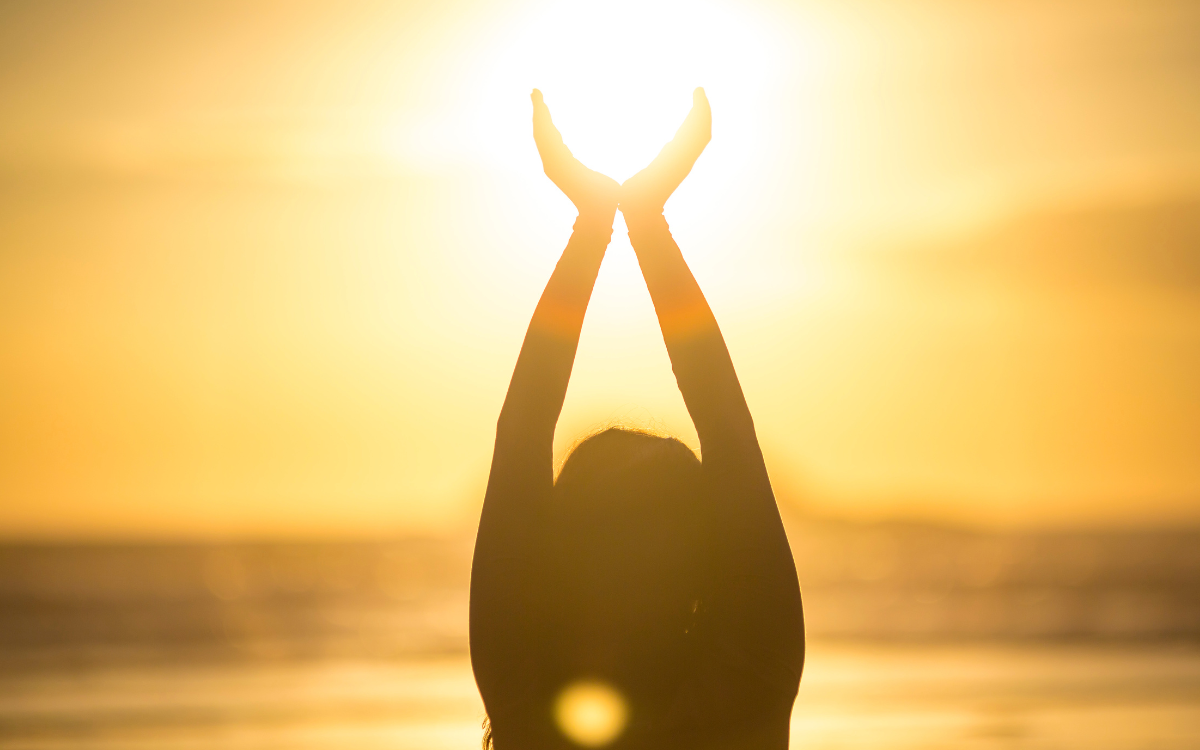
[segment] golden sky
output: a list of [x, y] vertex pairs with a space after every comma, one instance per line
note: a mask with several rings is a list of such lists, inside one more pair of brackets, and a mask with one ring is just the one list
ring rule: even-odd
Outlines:
[[[571, 228], [573, 209], [542, 174], [530, 134], [529, 89], [541, 88], [570, 147], [588, 164], [623, 180], [650, 159], [687, 112], [692, 88], [703, 84], [714, 107], [714, 139], [666, 213], [727, 335], [782, 502], [811, 512], [856, 517], [910, 517], [988, 525], [1153, 524], [1200, 520], [1200, 6], [1190, 2], [490, 3], [302, 3], [10, 2], [0, 5], [0, 535], [11, 537], [139, 537], [373, 535], [469, 527], [480, 505], [496, 417], [529, 315]], [[560, 451], [595, 427], [615, 421], [663, 428], [696, 445], [620, 220], [586, 325], [558, 440]]]

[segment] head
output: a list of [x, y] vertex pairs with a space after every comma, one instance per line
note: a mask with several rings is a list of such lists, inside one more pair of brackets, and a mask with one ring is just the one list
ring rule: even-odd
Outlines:
[[557, 690], [578, 680], [597, 680], [616, 688], [629, 707], [627, 727], [611, 748], [662, 745], [656, 738], [666, 729], [693, 661], [690, 650], [696, 616], [703, 603], [709, 567], [709, 501], [703, 489], [701, 463], [680, 440], [614, 427], [587, 438], [570, 453], [556, 481], [544, 535], [544, 577], [538, 588], [551, 626], [538, 671], [545, 676], [546, 690]]

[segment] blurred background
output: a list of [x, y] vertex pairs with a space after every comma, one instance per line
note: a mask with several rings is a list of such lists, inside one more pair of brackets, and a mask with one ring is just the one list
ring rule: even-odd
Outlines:
[[[1200, 3], [1163, 1], [641, 2], [8, 2], [0, 5], [0, 748], [477, 748], [482, 711], [466, 656], [468, 565], [497, 415], [530, 313], [571, 229], [573, 207], [542, 174], [530, 133], [529, 89], [539, 87], [575, 155], [620, 181], [634, 173], [670, 138], [702, 84], [714, 106], [714, 139], [666, 214], [721, 323], [755, 419], [795, 552], [809, 620], [810, 654], [792, 726], [795, 748], [1192, 748], [1200, 742]], [[582, 434], [613, 422], [662, 430], [698, 448], [619, 217], [587, 320], [556, 444], [559, 459]]]

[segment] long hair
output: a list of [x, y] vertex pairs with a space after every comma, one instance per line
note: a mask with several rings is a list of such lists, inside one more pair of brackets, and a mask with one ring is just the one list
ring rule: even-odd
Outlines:
[[[701, 464], [694, 453], [679, 440], [636, 430], [608, 428], [585, 439], [571, 451], [556, 480], [542, 538], [542, 577], [535, 585], [537, 605], [548, 624], [533, 652], [540, 683], [535, 692], [544, 697], [528, 711], [543, 712], [552, 695], [574, 680], [595, 679], [614, 686], [630, 705], [627, 729], [610, 748], [658, 745], [679, 712], [680, 694], [694, 663], [692, 646], [711, 574], [709, 506]], [[491, 750], [497, 727], [485, 720], [484, 749]]]

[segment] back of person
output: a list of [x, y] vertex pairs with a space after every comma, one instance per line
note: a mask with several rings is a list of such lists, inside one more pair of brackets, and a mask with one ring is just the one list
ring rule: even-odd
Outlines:
[[[539, 92], [534, 92], [534, 133], [546, 173], [580, 209], [575, 230], [532, 318], [502, 411], [472, 570], [471, 643], [473, 667], [489, 718], [484, 744], [501, 750], [606, 746], [614, 748], [712, 747], [784, 748], [804, 657], [803, 617], [795, 569], [748, 409], [718, 326], [667, 227], [661, 209], [710, 140], [711, 114], [703, 90], [697, 90], [691, 115], [651, 165], [621, 186], [575, 161], [555, 129]], [[702, 461], [678, 440], [630, 430], [608, 429], [580, 442], [554, 478], [551, 447], [588, 301], [620, 206], [655, 307], [680, 390], [700, 436]]]

